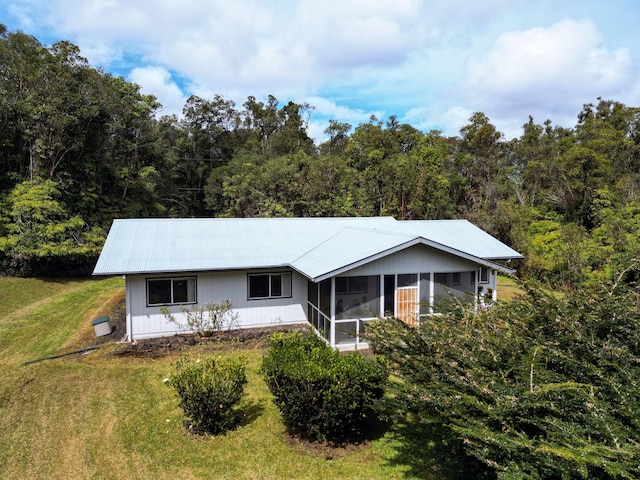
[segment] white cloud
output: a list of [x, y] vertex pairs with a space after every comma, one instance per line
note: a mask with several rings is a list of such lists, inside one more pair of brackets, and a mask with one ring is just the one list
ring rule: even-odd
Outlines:
[[129, 75], [129, 80], [141, 86], [141, 93], [154, 95], [162, 103], [163, 107], [159, 113], [162, 115], [170, 115], [174, 114], [180, 116], [184, 105], [186, 101], [186, 97], [177, 84], [173, 81], [170, 73], [165, 68], [156, 66], [150, 66], [141, 68], [134, 68]]
[[607, 48], [597, 27], [592, 20], [566, 20], [546, 28], [538, 27], [522, 31], [506, 32], [500, 36], [487, 54], [469, 62], [466, 79], [461, 90], [467, 92], [462, 98], [476, 110], [490, 111], [505, 120], [524, 124], [528, 115], [542, 115], [541, 122], [553, 115], [552, 122], [574, 119], [583, 103], [594, 101], [598, 96], [617, 99], [632, 86], [634, 80], [632, 72], [632, 60], [630, 50], [623, 48], [612, 50]]
[[323, 121], [322, 122], [310, 121], [308, 125], [307, 132], [308, 136], [318, 145], [326, 141], [329, 137], [323, 132], [327, 127], [327, 123]]
[[378, 118], [382, 117], [382, 112], [378, 111], [365, 111], [361, 109], [353, 109], [343, 105], [339, 105], [333, 101], [322, 97], [313, 96], [309, 97], [305, 97], [299, 102], [304, 102], [314, 107], [308, 129], [309, 135], [318, 144], [323, 142], [329, 138], [323, 131], [329, 126], [329, 120], [335, 120], [339, 122], [351, 124], [352, 129], [362, 123], [367, 123], [372, 115]]
[[461, 127], [467, 124], [473, 112], [461, 106], [454, 106], [444, 110], [440, 110], [439, 107], [419, 107], [410, 109], [402, 120], [423, 131], [438, 130], [445, 136], [457, 136]]
[[361, 109], [354, 109], [337, 104], [333, 101], [322, 97], [313, 96], [309, 97], [305, 97], [303, 101], [315, 107], [314, 113], [332, 119], [347, 118], [360, 123], [368, 121], [371, 115], [380, 115], [380, 112], [366, 112]]
[[217, 90], [229, 89], [238, 84], [254, 89], [283, 84], [293, 87], [304, 83], [316, 88], [341, 69], [348, 71], [359, 66], [387, 66], [400, 64], [412, 45], [419, 41], [421, 2], [416, 0], [398, 0], [392, 3], [382, 0], [333, 0], [325, 2], [288, 0], [268, 3], [256, 0], [230, 1], [191, 0], [184, 2], [169, 1], [85, 0], [61, 0], [46, 4], [30, 0], [35, 4], [40, 3], [50, 24], [54, 24], [60, 33], [79, 43], [89, 61], [109, 67], [112, 62], [129, 61], [125, 52], [135, 51], [141, 60], [164, 66], [192, 79], [194, 84], [218, 85]]
[[420, 43], [421, 37], [420, 32], [424, 24], [420, 19], [421, 2], [410, 0], [401, 0], [391, 3], [385, 0], [369, 1], [354, 1], [332, 0], [323, 2], [313, 1], [302, 2], [295, 19], [298, 24], [299, 41], [305, 42], [310, 55], [315, 59], [317, 68], [321, 71], [336, 68], [351, 69], [367, 65], [396, 65], [400, 63], [412, 46]]
[[614, 87], [627, 80], [629, 63], [629, 52], [625, 50], [610, 51], [600, 46], [602, 39], [592, 20], [585, 21], [565, 21], [554, 25], [549, 28], [534, 28], [526, 31], [504, 33], [497, 41], [492, 51], [484, 58], [470, 62], [468, 83], [483, 91], [490, 92], [503, 92], [526, 91], [533, 87], [570, 89], [583, 88], [587, 83], [591, 88]]

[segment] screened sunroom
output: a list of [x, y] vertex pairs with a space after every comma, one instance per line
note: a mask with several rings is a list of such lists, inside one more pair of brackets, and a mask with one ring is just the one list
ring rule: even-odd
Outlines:
[[[412, 326], [418, 326], [421, 320], [438, 312], [453, 300], [465, 303], [474, 308], [478, 308], [485, 299], [478, 296], [478, 287], [484, 283], [487, 291], [495, 292], [496, 272], [484, 267], [474, 270], [447, 272], [424, 272], [372, 275], [338, 276], [318, 282], [308, 281], [308, 319], [319, 335], [323, 337], [330, 345], [344, 350], [368, 347], [364, 334], [367, 322], [380, 317], [395, 317]], [[491, 300], [495, 300], [494, 292]]]

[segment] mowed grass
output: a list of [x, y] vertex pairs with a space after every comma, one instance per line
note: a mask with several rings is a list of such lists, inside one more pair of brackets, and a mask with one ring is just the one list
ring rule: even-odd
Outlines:
[[513, 278], [505, 276], [499, 276], [497, 283], [497, 289], [498, 299], [501, 301], [508, 301], [516, 297], [524, 292], [516, 282]]
[[31, 361], [92, 346], [97, 343], [90, 320], [111, 311], [124, 299], [123, 279], [85, 280], [53, 280], [0, 278], [0, 365], [0, 479], [337, 479], [457, 479], [461, 466], [442, 443], [437, 432], [411, 422], [387, 426], [363, 444], [338, 450], [315, 449], [288, 436], [268, 389], [258, 372], [265, 346], [260, 342], [199, 344], [189, 348], [189, 353], [196, 356], [215, 355], [244, 356], [248, 362], [246, 397], [240, 408], [244, 416], [241, 426], [221, 436], [192, 436], [183, 425], [184, 418], [174, 392], [163, 383], [181, 352], [171, 352], [159, 358], [122, 356], [115, 353], [122, 347], [114, 341], [83, 355], [78, 354], [24, 364]]

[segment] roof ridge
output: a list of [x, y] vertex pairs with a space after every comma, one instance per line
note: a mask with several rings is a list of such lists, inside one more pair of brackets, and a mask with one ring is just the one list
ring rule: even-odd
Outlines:
[[316, 244], [311, 248], [305, 252], [301, 254], [290, 262], [290, 265], [292, 265], [299, 260], [318, 248], [322, 245], [326, 243], [330, 240], [335, 237], [340, 233], [350, 227], [346, 226], [340, 230], [322, 240], [321, 242]]

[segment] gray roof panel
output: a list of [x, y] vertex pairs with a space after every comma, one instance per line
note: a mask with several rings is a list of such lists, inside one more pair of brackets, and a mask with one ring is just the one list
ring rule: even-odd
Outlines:
[[522, 258], [519, 254], [467, 221], [397, 221], [390, 217], [356, 217], [352, 218], [258, 218], [236, 219], [120, 219], [114, 221], [94, 271], [95, 275], [154, 273], [286, 267], [294, 268], [310, 278], [315, 278], [398, 248], [409, 242], [424, 239], [437, 249], [440, 244], [443, 250], [453, 250], [485, 260], [497, 259]]
[[523, 258], [520, 254], [470, 222], [466, 220], [409, 220], [407, 221], [399, 221], [398, 231], [407, 231], [431, 241], [483, 259], [516, 259]]
[[298, 270], [305, 273], [309, 278], [316, 278], [356, 264], [380, 254], [412, 240], [413, 236], [381, 230], [356, 228], [347, 227], [292, 262], [292, 266]]

